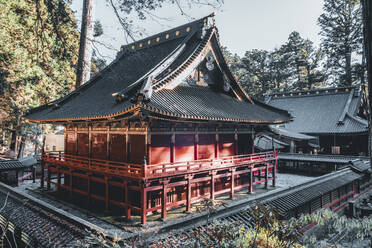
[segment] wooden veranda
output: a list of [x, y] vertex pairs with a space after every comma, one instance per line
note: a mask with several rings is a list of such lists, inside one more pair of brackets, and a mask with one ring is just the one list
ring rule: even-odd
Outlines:
[[[277, 152], [270, 152], [231, 156], [209, 159], [205, 159], [182, 162], [146, 165], [103, 160], [73, 155], [68, 155], [62, 152], [45, 152], [42, 157], [41, 184], [42, 189], [45, 185], [50, 190], [51, 184], [55, 184], [58, 190], [63, 189], [67, 190], [71, 196], [75, 193], [87, 196], [89, 201], [93, 199], [104, 201], [106, 210], [110, 210], [110, 206], [114, 205], [124, 208], [126, 217], [131, 218], [132, 211], [140, 213], [142, 225], [146, 223], [146, 217], [148, 213], [161, 210], [162, 219], [167, 217], [167, 210], [185, 204], [187, 212], [191, 210], [191, 203], [204, 198], [209, 198], [213, 199], [217, 196], [228, 192], [233, 199], [235, 191], [247, 188], [249, 193], [253, 193], [253, 185], [261, 183], [265, 183], [266, 188], [271, 179], [274, 187], [277, 162]], [[52, 173], [56, 179], [52, 181]], [[104, 187], [104, 191], [98, 189]]]

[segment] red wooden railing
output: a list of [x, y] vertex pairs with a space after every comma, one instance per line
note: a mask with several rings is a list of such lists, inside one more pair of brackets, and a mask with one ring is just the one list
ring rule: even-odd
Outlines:
[[190, 173], [194, 173], [207, 171], [215, 169], [219, 169], [243, 166], [272, 161], [276, 159], [277, 155], [276, 153], [271, 151], [272, 152], [256, 153], [252, 154], [223, 157], [212, 159], [206, 159], [183, 162], [169, 163], [149, 165], [144, 165], [129, 163], [97, 159], [74, 155], [69, 155], [62, 152], [45, 152], [42, 157], [43, 161], [50, 164], [63, 165], [73, 167], [80, 169], [106, 173], [110, 174], [140, 178], [156, 178], [164, 176], [180, 175]]
[[184, 162], [168, 163], [151, 165], [147, 165], [145, 168], [144, 174], [146, 178], [154, 178], [166, 175], [178, 175], [182, 174], [199, 172], [208, 171], [214, 169], [220, 169], [224, 168], [237, 167], [245, 165], [271, 161], [275, 160], [276, 154], [273, 152], [266, 152], [262, 153], [258, 153], [252, 154], [231, 156], [209, 159], [196, 160]]
[[121, 162], [104, 160], [74, 155], [69, 155], [62, 152], [45, 152], [42, 157], [43, 161], [46, 163], [69, 166], [74, 168], [92, 171], [117, 175], [125, 176], [143, 178], [143, 165]]

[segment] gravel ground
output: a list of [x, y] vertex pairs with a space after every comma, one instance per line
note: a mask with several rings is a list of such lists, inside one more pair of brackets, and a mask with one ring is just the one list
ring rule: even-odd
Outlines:
[[304, 183], [308, 181], [316, 178], [317, 177], [313, 177], [300, 175], [285, 173], [277, 173], [277, 180], [276, 182], [277, 186], [282, 187], [293, 187], [294, 185], [298, 185]]

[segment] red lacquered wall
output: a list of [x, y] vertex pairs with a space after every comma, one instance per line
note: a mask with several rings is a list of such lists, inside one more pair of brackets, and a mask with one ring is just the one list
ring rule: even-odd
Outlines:
[[152, 135], [151, 138], [151, 142], [149, 164], [151, 164], [170, 163], [171, 153], [171, 147], [170, 149], [171, 141], [171, 136], [169, 135]]
[[66, 135], [66, 154], [73, 155], [75, 155], [76, 151], [76, 138], [75, 133], [69, 132], [67, 132]]
[[88, 133], [78, 133], [77, 136], [77, 145], [78, 143], [77, 155], [81, 156], [85, 156], [85, 157], [89, 156], [89, 137]]
[[107, 134], [97, 133], [93, 133], [92, 136], [92, 158], [100, 159], [104, 160], [107, 159]]
[[219, 142], [218, 146], [219, 152], [219, 157], [231, 156], [235, 155], [234, 140], [234, 134], [223, 134], [219, 135]]
[[199, 138], [198, 147], [198, 159], [207, 159], [214, 158], [215, 156], [215, 135], [213, 134], [200, 134], [198, 138]]
[[111, 134], [110, 137], [110, 160], [117, 161], [126, 161], [127, 149], [126, 141], [126, 137], [125, 135], [117, 134]]
[[175, 162], [179, 162], [190, 161], [194, 160], [195, 144], [195, 142], [194, 135], [190, 134], [182, 135], [184, 134], [180, 135], [176, 135], [175, 142]]

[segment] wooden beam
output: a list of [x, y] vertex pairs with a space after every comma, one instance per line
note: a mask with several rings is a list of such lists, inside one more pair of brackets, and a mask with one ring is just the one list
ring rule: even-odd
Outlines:
[[216, 173], [215, 171], [211, 171], [210, 177], [211, 175], [210, 184], [210, 196], [211, 200], [214, 200], [215, 198], [215, 178], [214, 178]]
[[147, 213], [147, 190], [145, 184], [145, 183], [142, 184], [141, 193], [141, 224], [145, 225], [147, 221], [146, 217]]
[[151, 135], [149, 132], [146, 137], [146, 155], [147, 159], [146, 160], [148, 164], [151, 164]]
[[173, 163], [175, 162], [175, 134], [174, 127], [172, 127], [171, 141], [170, 144], [170, 162]]
[[69, 193], [70, 197], [72, 197], [73, 189], [73, 181], [72, 170], [73, 169], [69, 168], [70, 172], [70, 175], [69, 180], [70, 178], [69, 183]]
[[61, 174], [59, 166], [57, 164], [57, 189], [59, 192], [61, 185]]
[[109, 211], [109, 181], [108, 183], [109, 179], [106, 175], [105, 177], [105, 211]]
[[50, 182], [51, 178], [51, 173], [49, 169], [49, 167], [48, 165], [47, 172], [47, 190], [50, 190], [51, 186]]
[[162, 191], [162, 202], [161, 200], [162, 209], [161, 216], [164, 221], [167, 216], [167, 209], [166, 211], [167, 207], [167, 185], [169, 181], [168, 180], [164, 180], [162, 184], [163, 184]]
[[110, 141], [111, 143], [110, 130], [111, 126], [110, 123], [107, 127], [107, 133], [106, 148], [106, 159], [109, 160], [110, 160], [110, 144], [111, 146]]
[[252, 194], [253, 192], [253, 166], [250, 167], [249, 178], [249, 193]]
[[87, 192], [89, 205], [91, 205], [91, 199], [92, 201], [91, 194], [91, 176], [92, 175], [88, 174], [87, 183]]
[[191, 176], [188, 176], [187, 179], [187, 198], [186, 207], [186, 211], [189, 212], [191, 211]]
[[44, 186], [44, 169], [45, 163], [42, 158], [41, 163], [41, 175], [40, 186], [43, 190]]
[[269, 174], [268, 168], [268, 164], [266, 162], [265, 171], [265, 189], [268, 189], [268, 184], [269, 178], [268, 174]]
[[230, 198], [232, 199], [234, 198], [235, 184], [235, 168], [232, 168], [230, 171], [231, 175], [230, 184]]
[[128, 187], [128, 181], [126, 180], [124, 180], [124, 196], [125, 210], [125, 214], [127, 219], [131, 219], [131, 207], [130, 209], [129, 204]]
[[275, 187], [276, 187], [276, 173], [277, 161], [277, 157], [275, 160], [275, 163], [273, 167], [272, 168], [272, 178], [273, 176], [272, 181], [272, 186]]

